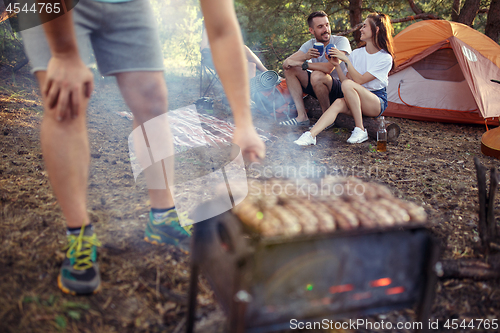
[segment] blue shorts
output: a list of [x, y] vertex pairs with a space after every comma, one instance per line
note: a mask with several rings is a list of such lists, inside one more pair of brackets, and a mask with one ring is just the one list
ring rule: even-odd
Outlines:
[[386, 88], [385, 87], [379, 90], [371, 91], [371, 93], [375, 94], [379, 99], [380, 100], [381, 110], [380, 114], [377, 117], [381, 116], [382, 114], [386, 109], [388, 105]]

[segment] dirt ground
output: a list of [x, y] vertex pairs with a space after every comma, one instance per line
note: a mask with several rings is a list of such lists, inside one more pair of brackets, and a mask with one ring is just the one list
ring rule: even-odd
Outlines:
[[[91, 160], [88, 201], [88, 210], [102, 245], [99, 250], [103, 290], [91, 297], [75, 297], [64, 294], [57, 288], [56, 279], [64, 255], [65, 233], [63, 216], [50, 187], [44, 166], [39, 141], [42, 106], [34, 78], [25, 72], [13, 75], [0, 69], [0, 242], [0, 332], [180, 332], [184, 331], [189, 275], [189, 257], [172, 247], [155, 247], [142, 240], [148, 212], [148, 197], [144, 181], [135, 182], [130, 165], [128, 151], [128, 137], [131, 131], [131, 121], [115, 113], [128, 110], [111, 78], [98, 80], [88, 113]], [[478, 206], [476, 173], [473, 160], [476, 155], [486, 167], [500, 168], [500, 161], [480, 154], [480, 139], [485, 130], [484, 126], [446, 124], [388, 118], [401, 127], [401, 134], [397, 143], [389, 143], [387, 153], [375, 153], [373, 140], [352, 146], [345, 142], [349, 135], [348, 129], [333, 128], [319, 135], [318, 146], [303, 148], [292, 143], [305, 129], [280, 128], [267, 118], [256, 115], [256, 126], [278, 137], [268, 142], [266, 158], [262, 165], [249, 167], [247, 171], [249, 178], [305, 166], [311, 176], [321, 176], [325, 173], [356, 177], [386, 185], [397, 197], [423, 205], [428, 215], [429, 227], [442, 244], [441, 259], [487, 259], [477, 249], [479, 239], [477, 230]], [[431, 321], [439, 320], [440, 326], [436, 331], [485, 331], [470, 328], [451, 330], [442, 327], [446, 320], [500, 319], [500, 283], [492, 280], [448, 279], [438, 281], [435, 298], [431, 311]], [[197, 332], [222, 332], [224, 318], [208, 283], [203, 278], [200, 283]], [[173, 110], [193, 103], [199, 96], [199, 78], [172, 74], [167, 80], [170, 96], [169, 109]], [[373, 320], [400, 322], [415, 322], [414, 308], [372, 316]], [[215, 99], [215, 115], [228, 121], [232, 118], [217, 95]]]

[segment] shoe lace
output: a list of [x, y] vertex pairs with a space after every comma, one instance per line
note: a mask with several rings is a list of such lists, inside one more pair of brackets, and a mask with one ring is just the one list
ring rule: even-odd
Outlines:
[[84, 270], [93, 267], [92, 256], [93, 246], [101, 246], [100, 242], [97, 238], [95, 233], [91, 236], [84, 236], [84, 230], [85, 226], [82, 226], [79, 236], [73, 235], [68, 235], [68, 242], [66, 256], [70, 259], [74, 259], [75, 263], [73, 264], [73, 268], [79, 270]]
[[192, 232], [194, 220], [190, 219], [187, 212], [181, 212], [183, 213], [179, 214], [179, 221], [183, 221], [184, 226], [182, 226], [185, 231], [191, 236], [192, 234]]

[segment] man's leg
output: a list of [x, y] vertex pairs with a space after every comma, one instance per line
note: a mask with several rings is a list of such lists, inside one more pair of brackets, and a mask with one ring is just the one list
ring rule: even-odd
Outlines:
[[[116, 75], [120, 90], [127, 104], [134, 115], [134, 128], [141, 126], [145, 141], [148, 148], [151, 152], [151, 156], [173, 156], [174, 152], [171, 131], [165, 114], [168, 110], [167, 89], [162, 72], [124, 72]], [[174, 161], [172, 157], [166, 159], [156, 160], [154, 164], [145, 170], [151, 204], [150, 218], [145, 231], [145, 240], [151, 243], [160, 245], [169, 244], [177, 246], [184, 252], [189, 252], [189, 240], [190, 232], [188, 227], [184, 228], [180, 226], [179, 218], [175, 209], [173, 197], [167, 184], [173, 182], [174, 168]], [[147, 122], [154, 119], [152, 123]]]
[[[116, 75], [118, 85], [125, 101], [134, 115], [134, 121], [133, 125], [134, 129], [148, 121], [164, 114], [168, 111], [167, 89], [162, 72], [124, 72]], [[150, 200], [152, 208], [168, 208], [174, 205], [173, 197], [168, 189], [149, 189]], [[164, 140], [162, 147], [173, 155], [173, 143], [169, 140]], [[170, 127], [168, 125], [164, 127], [164, 137], [170, 139], [171, 137]], [[166, 168], [164, 173], [173, 174], [173, 165], [164, 165]], [[159, 175], [151, 175], [157, 180], [166, 180], [163, 174]], [[148, 147], [151, 146], [146, 135], [145, 139]], [[167, 181], [163, 184], [167, 187]]]
[[323, 113], [331, 106], [330, 101], [329, 94], [332, 87], [332, 83], [333, 79], [330, 75], [320, 71], [313, 71], [311, 74], [311, 84], [313, 88], [315, 94], [318, 100]]
[[[67, 117], [62, 121], [57, 121], [54, 109], [49, 109], [44, 100], [44, 115], [41, 127], [41, 145], [45, 164], [53, 190], [65, 216], [68, 228], [76, 228], [89, 224], [86, 205], [87, 195], [87, 184], [90, 159], [89, 146], [86, 125], [86, 114], [87, 102], [80, 103], [80, 109], [76, 118]], [[36, 72], [40, 87], [44, 86], [46, 74], [45, 70]]]
[[293, 99], [296, 106], [297, 111], [298, 115], [296, 119], [298, 123], [299, 122], [304, 121], [308, 119], [303, 100], [303, 94], [302, 87], [306, 87], [308, 84], [308, 76], [307, 72], [298, 67], [292, 67], [292, 68], [284, 70], [287, 86]]
[[[76, 118], [67, 117], [62, 121], [57, 121], [54, 109], [50, 109], [44, 101], [44, 115], [41, 127], [41, 144], [45, 164], [52, 187], [66, 219], [68, 241], [67, 250], [58, 279], [58, 286], [63, 292], [75, 295], [95, 293], [100, 289], [100, 275], [97, 260], [97, 253], [96, 246], [101, 246], [91, 227], [86, 208], [88, 174], [90, 159], [89, 146], [86, 125], [86, 110], [88, 100], [81, 98], [80, 109]], [[46, 71], [35, 72], [41, 88], [43, 87], [46, 77]]]

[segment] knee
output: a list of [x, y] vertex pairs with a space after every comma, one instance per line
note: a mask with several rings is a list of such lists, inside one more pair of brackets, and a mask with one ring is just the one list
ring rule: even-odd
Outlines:
[[134, 115], [140, 123], [147, 121], [168, 112], [168, 100], [166, 87], [163, 83], [151, 82], [141, 86], [137, 92], [137, 97], [134, 103]]
[[341, 85], [342, 92], [346, 92], [348, 90], [352, 90], [354, 88], [355, 82], [349, 79], [347, 79], [343, 81]]
[[293, 67], [287, 68], [283, 67], [285, 77], [287, 77], [296, 76], [298, 72], [299, 69], [297, 67]]
[[315, 87], [322, 85], [328, 85], [328, 83], [332, 81], [331, 76], [320, 71], [313, 71], [311, 75], [311, 84], [314, 88]]

